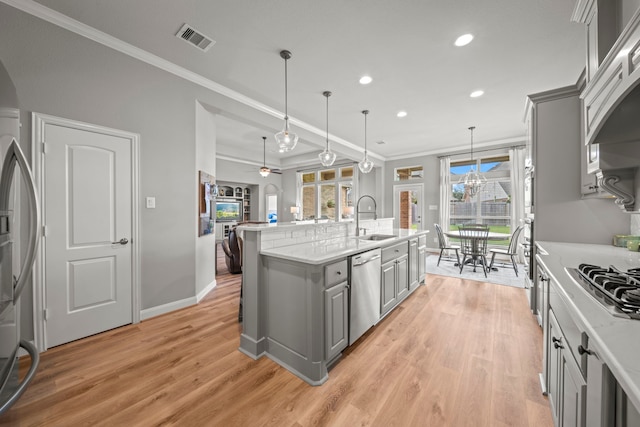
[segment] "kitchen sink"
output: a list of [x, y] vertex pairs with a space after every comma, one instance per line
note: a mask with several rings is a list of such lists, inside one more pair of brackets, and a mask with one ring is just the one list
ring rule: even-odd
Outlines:
[[370, 235], [365, 235], [359, 236], [357, 237], [361, 240], [368, 240], [377, 241], [384, 240], [397, 237], [396, 235], [380, 234], [372, 234]]

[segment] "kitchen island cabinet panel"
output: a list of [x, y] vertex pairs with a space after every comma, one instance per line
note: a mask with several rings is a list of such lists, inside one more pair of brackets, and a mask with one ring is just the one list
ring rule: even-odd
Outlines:
[[397, 298], [399, 302], [408, 296], [409, 290], [409, 264], [408, 255], [404, 255], [396, 260], [396, 265], [397, 275], [396, 280]]
[[286, 347], [305, 357], [310, 357], [310, 349], [307, 342], [308, 331], [304, 320], [312, 309], [312, 296], [307, 286], [300, 286], [300, 279], [306, 279], [306, 269], [302, 266], [292, 263], [270, 262], [268, 266], [270, 273], [267, 284], [267, 328], [269, 340]]
[[408, 245], [407, 241], [382, 249], [381, 284], [381, 317], [387, 313], [409, 294], [409, 258]]
[[418, 238], [409, 240], [409, 291], [415, 290], [419, 284], [420, 278]]
[[396, 305], [398, 300], [397, 296], [396, 281], [397, 270], [396, 261], [392, 260], [382, 265], [381, 270], [381, 316], [385, 315], [388, 312]]
[[265, 318], [266, 353], [272, 358], [312, 385], [322, 384], [328, 378], [324, 347], [325, 342], [324, 319], [324, 293], [325, 287], [324, 266], [309, 265], [265, 256], [265, 274], [263, 275]]
[[324, 291], [325, 295], [325, 342], [326, 360], [330, 362], [340, 354], [342, 350], [346, 348], [348, 344], [349, 322], [349, 291], [348, 282], [345, 281]]

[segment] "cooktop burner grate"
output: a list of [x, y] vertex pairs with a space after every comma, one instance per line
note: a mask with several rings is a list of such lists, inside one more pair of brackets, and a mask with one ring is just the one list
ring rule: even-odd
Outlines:
[[566, 269], [570, 276], [611, 313], [616, 316], [636, 319], [640, 319], [640, 268], [635, 268], [624, 271], [619, 270], [612, 266], [606, 268], [588, 264], [580, 264], [578, 268], [568, 268]]

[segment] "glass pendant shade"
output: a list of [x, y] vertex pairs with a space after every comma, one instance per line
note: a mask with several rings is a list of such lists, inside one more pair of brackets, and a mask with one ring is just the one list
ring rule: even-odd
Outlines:
[[282, 131], [275, 134], [275, 139], [281, 153], [293, 150], [297, 144], [298, 140], [298, 134], [291, 132], [289, 123], [288, 110], [288, 104], [287, 100], [288, 96], [287, 81], [287, 60], [291, 58], [291, 52], [286, 50], [280, 51], [280, 55], [285, 61], [285, 109], [284, 126]]
[[328, 98], [332, 94], [329, 90], [322, 93], [326, 98], [327, 119], [326, 121], [327, 125], [326, 130], [326, 146], [324, 151], [319, 154], [319, 158], [322, 165], [326, 167], [333, 165], [336, 159], [336, 153], [332, 152], [329, 147], [329, 142], [328, 119]]
[[[472, 198], [476, 196], [481, 189], [483, 188], [487, 181], [487, 179], [474, 169], [473, 164], [470, 169], [458, 182], [464, 185], [465, 194]], [[472, 126], [468, 128], [471, 133], [471, 161], [473, 161], [473, 131], [476, 127]]]
[[319, 158], [322, 165], [326, 167], [333, 165], [336, 159], [336, 153], [326, 150], [319, 154]]
[[364, 156], [363, 160], [358, 163], [359, 170], [363, 173], [370, 173], [374, 166], [373, 160], [372, 162], [368, 157], [367, 148], [367, 125], [366, 127], [367, 121], [367, 115], [369, 112], [369, 110], [363, 110], [362, 113], [365, 118], [365, 145]]
[[265, 178], [270, 174], [271, 170], [267, 167], [266, 166], [266, 137], [262, 136], [263, 142], [263, 165], [259, 170], [260, 175], [264, 178]]
[[293, 150], [297, 144], [298, 140], [298, 135], [290, 131], [290, 129], [288, 117], [285, 117], [285, 124], [283, 130], [275, 135], [275, 139], [278, 146], [280, 152], [287, 152]]
[[361, 172], [366, 174], [372, 171], [374, 164], [366, 155], [365, 158], [358, 163], [358, 166]]

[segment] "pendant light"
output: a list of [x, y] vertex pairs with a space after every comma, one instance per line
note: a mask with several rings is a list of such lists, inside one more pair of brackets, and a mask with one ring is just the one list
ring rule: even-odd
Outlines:
[[366, 127], [367, 120], [367, 116], [370, 110], [363, 110], [362, 113], [365, 119], [365, 139], [364, 137], [365, 144], [364, 157], [362, 161], [358, 163], [359, 170], [363, 173], [369, 173], [372, 169], [374, 165], [373, 161], [369, 160], [368, 156], [367, 147], [367, 125]]
[[270, 174], [271, 170], [267, 167], [266, 166], [266, 141], [267, 137], [264, 136], [262, 137], [263, 141], [263, 165], [260, 169], [259, 172], [262, 177], [265, 178]]
[[279, 147], [279, 152], [287, 152], [294, 149], [298, 141], [298, 135], [290, 131], [288, 112], [287, 95], [287, 60], [291, 58], [291, 52], [287, 50], [281, 50], [280, 55], [285, 61], [285, 113], [283, 130], [274, 136]]
[[322, 95], [326, 97], [326, 132], [326, 147], [324, 151], [319, 154], [319, 158], [322, 165], [326, 167], [331, 166], [335, 162], [336, 158], [336, 153], [330, 151], [329, 144], [329, 115], [328, 98], [333, 94], [329, 91], [325, 91]]
[[472, 164], [470, 170], [466, 173], [464, 177], [460, 179], [458, 183], [463, 183], [464, 185], [465, 193], [472, 197], [476, 196], [477, 194], [487, 182], [486, 178], [479, 173], [474, 170], [473, 153], [473, 132], [476, 126], [472, 126], [468, 128], [471, 134], [471, 160]]

